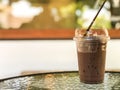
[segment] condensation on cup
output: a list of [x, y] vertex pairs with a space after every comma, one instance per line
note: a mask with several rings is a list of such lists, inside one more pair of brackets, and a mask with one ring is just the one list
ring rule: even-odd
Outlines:
[[76, 29], [75, 31], [75, 35], [74, 40], [76, 41], [77, 51], [78, 59], [79, 73], [80, 77], [80, 81], [84, 83], [94, 84], [101, 83], [104, 81], [105, 64], [106, 58], [106, 48], [108, 40], [110, 40], [110, 38], [108, 34], [108, 31], [106, 29], [96, 30], [91, 30], [86, 34], [88, 35], [84, 36], [86, 32], [86, 30], [84, 30]]

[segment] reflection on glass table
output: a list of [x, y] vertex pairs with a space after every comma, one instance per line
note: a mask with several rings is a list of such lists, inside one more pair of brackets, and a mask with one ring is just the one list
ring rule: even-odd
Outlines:
[[104, 83], [98, 84], [87, 84], [81, 83], [79, 79], [79, 75], [77, 71], [71, 71], [67, 72], [58, 72], [46, 73], [42, 73], [26, 76], [19, 77], [15, 77], [7, 79], [1, 80], [0, 83], [0, 90], [9, 90], [7, 89], [12, 90], [120, 90], [120, 73], [110, 72], [106, 72], [105, 75]]

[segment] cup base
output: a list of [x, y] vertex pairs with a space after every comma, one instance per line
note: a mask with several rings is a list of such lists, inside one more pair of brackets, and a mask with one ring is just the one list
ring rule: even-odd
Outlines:
[[104, 82], [102, 81], [86, 81], [80, 80], [80, 82], [87, 84], [100, 84]]

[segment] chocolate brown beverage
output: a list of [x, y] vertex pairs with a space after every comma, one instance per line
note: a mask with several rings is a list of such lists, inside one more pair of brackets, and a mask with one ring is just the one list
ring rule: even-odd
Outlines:
[[93, 34], [83, 37], [79, 36], [79, 35], [75, 37], [76, 42], [77, 46], [78, 60], [79, 71], [80, 77], [80, 81], [86, 83], [93, 84], [102, 83], [104, 79], [105, 66], [106, 52], [106, 46], [108, 38], [108, 36], [102, 35]]

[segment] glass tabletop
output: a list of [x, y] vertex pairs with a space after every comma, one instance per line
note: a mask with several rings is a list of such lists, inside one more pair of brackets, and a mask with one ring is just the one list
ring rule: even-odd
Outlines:
[[105, 75], [104, 83], [98, 84], [87, 84], [81, 83], [79, 79], [79, 75], [77, 71], [69, 71], [67, 72], [56, 72], [46, 73], [42, 73], [31, 75], [19, 77], [10, 78], [5, 80], [1, 80], [0, 83], [0, 90], [120, 90], [120, 73], [110, 72], [106, 72]]

